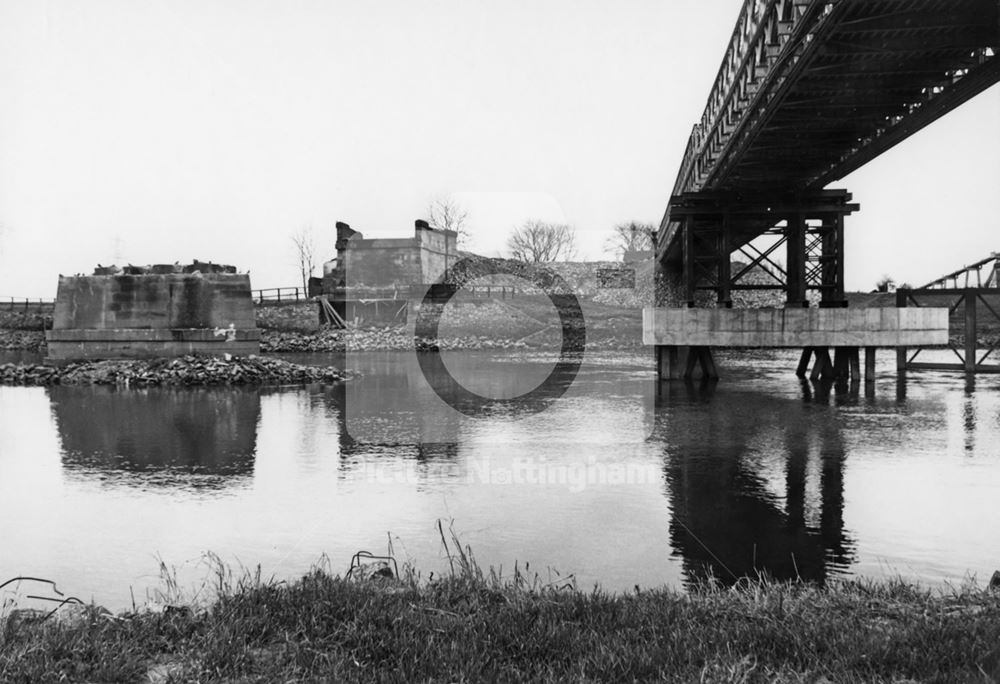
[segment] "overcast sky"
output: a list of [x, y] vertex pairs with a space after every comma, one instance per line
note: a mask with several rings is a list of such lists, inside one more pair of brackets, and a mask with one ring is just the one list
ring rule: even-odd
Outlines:
[[[250, 269], [253, 288], [292, 285], [298, 280], [290, 234], [311, 225], [323, 254], [333, 256], [333, 222], [343, 220], [370, 236], [406, 236], [434, 197], [453, 197], [469, 209], [473, 250], [495, 256], [513, 225], [527, 218], [567, 221], [579, 230], [582, 256], [599, 258], [611, 225], [631, 219], [660, 222], [691, 126], [699, 118], [742, 0], [540, 0], [481, 3], [453, 1], [304, 1], [0, 0], [0, 296], [53, 297], [58, 273], [90, 272], [97, 262], [161, 263], [212, 260]], [[1000, 89], [993, 88], [837, 185], [852, 191], [863, 210], [848, 219], [848, 287], [869, 290], [883, 273], [917, 285], [1000, 250]]]

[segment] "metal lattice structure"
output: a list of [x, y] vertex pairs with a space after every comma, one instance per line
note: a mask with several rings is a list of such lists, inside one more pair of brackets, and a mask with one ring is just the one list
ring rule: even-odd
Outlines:
[[1000, 253], [994, 252], [991, 256], [957, 270], [916, 289], [901, 288], [896, 291], [897, 307], [946, 306], [949, 311], [951, 334], [948, 347], [958, 362], [918, 361], [923, 348], [897, 350], [897, 372], [904, 373], [908, 370], [962, 370], [969, 374], [982, 373], [1000, 373], [1000, 338], [995, 334], [1000, 325]]
[[1000, 288], [1000, 252], [993, 252], [991, 256], [935, 280], [917, 289], [925, 290], [930, 289], [939, 290], [965, 288]]
[[[695, 260], [729, 261], [719, 249], [737, 249], [785, 220], [787, 226], [815, 213], [819, 221], [841, 220], [849, 211], [827, 212], [823, 188], [850, 173], [1000, 80], [1000, 0], [745, 0], [700, 122], [693, 127], [657, 241], [657, 258], [676, 273], [693, 270]], [[726, 223], [723, 247], [691, 249], [692, 224]], [[701, 196], [715, 203], [693, 218], [678, 210]], [[807, 258], [796, 235], [789, 233], [788, 263]], [[793, 278], [788, 288], [791, 300], [797, 300], [807, 281]], [[749, 214], [735, 214], [730, 208], [752, 200], [760, 209]], [[716, 271], [713, 282], [724, 283], [727, 274]], [[709, 280], [699, 277], [694, 287], [705, 287]], [[687, 300], [693, 303], [693, 291], [687, 286]], [[780, 204], [783, 212], [764, 211]], [[719, 290], [719, 303], [726, 303], [725, 293]]]

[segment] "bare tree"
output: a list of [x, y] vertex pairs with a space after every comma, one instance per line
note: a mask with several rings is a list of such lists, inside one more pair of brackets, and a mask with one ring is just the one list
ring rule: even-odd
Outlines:
[[302, 281], [303, 290], [308, 294], [308, 282], [316, 267], [315, 265], [316, 253], [313, 231], [311, 226], [303, 226], [299, 231], [292, 235], [292, 239], [299, 269]]
[[560, 261], [567, 261], [573, 257], [576, 250], [574, 229], [564, 224], [555, 224], [529, 220], [519, 227], [514, 229], [507, 242], [507, 248], [512, 258], [522, 261], [532, 263]]
[[451, 230], [457, 232], [457, 244], [465, 246], [470, 236], [467, 224], [468, 212], [452, 200], [444, 198], [438, 198], [431, 201], [427, 208], [428, 222], [432, 228], [440, 230]]
[[896, 283], [894, 279], [886, 273], [876, 282], [876, 291], [883, 293], [895, 291], [896, 287]]
[[612, 234], [606, 242], [606, 248], [623, 257], [629, 251], [649, 250], [653, 248], [653, 239], [656, 229], [655, 225], [648, 223], [642, 223], [635, 221], [617, 224], [612, 230]]

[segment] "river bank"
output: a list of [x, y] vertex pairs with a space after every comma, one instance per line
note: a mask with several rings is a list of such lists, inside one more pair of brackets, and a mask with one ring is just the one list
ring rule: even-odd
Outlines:
[[79, 612], [74, 620], [6, 619], [0, 632], [0, 678], [4, 681], [380, 681], [601, 681], [806, 682], [997, 681], [1000, 671], [1000, 594], [972, 588], [939, 595], [902, 583], [843, 582], [826, 586], [748, 582], [732, 589], [712, 588], [686, 593], [665, 589], [618, 596], [529, 580], [522, 572], [506, 579], [464, 565], [450, 577], [423, 582], [369, 574], [367, 579], [348, 580], [317, 570], [293, 583], [268, 583], [252, 575], [223, 588], [221, 599], [206, 609], [176, 608], [111, 616], [92, 606]]

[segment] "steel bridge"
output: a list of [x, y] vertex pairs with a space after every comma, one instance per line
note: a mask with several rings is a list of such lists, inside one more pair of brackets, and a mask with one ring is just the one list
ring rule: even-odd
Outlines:
[[[734, 290], [774, 288], [786, 291], [788, 307], [808, 306], [810, 291], [817, 292], [821, 307], [844, 306], [844, 218], [859, 208], [847, 191], [826, 188], [1000, 80], [1000, 0], [745, 0], [700, 121], [693, 127], [656, 243], [657, 257], [676, 298], [693, 308], [699, 291], [711, 292], [719, 306], [731, 306]], [[732, 254], [742, 254], [747, 266], [732, 270]], [[760, 247], [750, 241], [769, 233], [770, 244]], [[765, 283], [748, 275], [766, 273]]]

